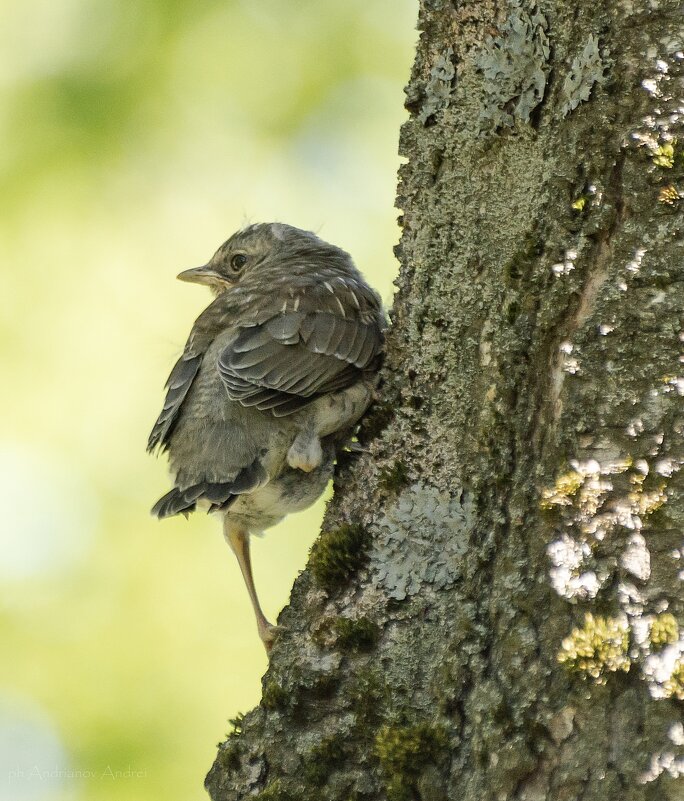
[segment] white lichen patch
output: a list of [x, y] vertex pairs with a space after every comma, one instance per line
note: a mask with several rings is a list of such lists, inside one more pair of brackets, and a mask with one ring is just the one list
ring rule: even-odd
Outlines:
[[[590, 601], [611, 586], [617, 615], [611, 618], [586, 617], [585, 626], [574, 630], [561, 644], [559, 661], [601, 683], [610, 672], [638, 669], [653, 698], [684, 698], [684, 632], [676, 617], [648, 591], [653, 571], [651, 549], [646, 535], [649, 516], [668, 502], [668, 482], [682, 468], [682, 459], [672, 454], [659, 452], [665, 441], [663, 433], [651, 434], [638, 456], [623, 454], [608, 440], [593, 440], [592, 445], [597, 457], [571, 460], [569, 470], [560, 473], [553, 486], [542, 490], [540, 505], [547, 510], [557, 510], [557, 535], [548, 547], [551, 584], [558, 594], [569, 602]], [[628, 433], [636, 438], [642, 434], [643, 424], [637, 419], [630, 424]], [[608, 544], [608, 551], [602, 552], [602, 543]], [[677, 549], [672, 558], [682, 556]], [[661, 396], [662, 390], [656, 390], [656, 398]]]
[[424, 484], [415, 484], [403, 491], [397, 500], [373, 527], [374, 535], [369, 564], [372, 583], [384, 589], [391, 598], [401, 600], [418, 592], [425, 583], [439, 590], [451, 586], [461, 576], [463, 556], [466, 552], [474, 518], [472, 503], [468, 495], [460, 489], [454, 497]]
[[[651, 163], [650, 170], [660, 173], [664, 177], [672, 170], [677, 160], [677, 130], [681, 131], [681, 122], [684, 117], [684, 106], [681, 95], [681, 71], [682, 59], [680, 50], [672, 50], [673, 44], [668, 41], [665, 45], [666, 52], [659, 56], [653, 53], [653, 73], [642, 80], [641, 86], [658, 105], [654, 104], [651, 113], [642, 118], [642, 124], [638, 129], [632, 132], [630, 138], [640, 148], [644, 148], [650, 153]], [[658, 198], [659, 202], [675, 206], [681, 198], [680, 189], [671, 183], [660, 188]]]
[[681, 465], [672, 458], [658, 460], [655, 464], [655, 472], [666, 477], [670, 477], [680, 469]]
[[561, 113], [564, 118], [582, 102], [588, 101], [594, 84], [605, 82], [605, 73], [608, 67], [607, 59], [608, 51], [600, 52], [598, 37], [591, 33], [580, 54], [573, 59], [570, 70], [563, 83]]
[[480, 120], [483, 129], [513, 126], [516, 118], [529, 123], [531, 114], [543, 99], [549, 68], [550, 45], [547, 33], [548, 21], [536, 5], [526, 11], [521, 0], [512, 0], [510, 13], [498, 37], [488, 36], [476, 59], [476, 65], [484, 77], [484, 100]]
[[580, 373], [581, 367], [579, 360], [577, 358], [565, 355], [563, 358], [561, 368], [564, 372], [573, 375]]
[[684, 376], [668, 376], [665, 382], [666, 386], [663, 391], [666, 392], [675, 392], [679, 396], [684, 396]]
[[684, 776], [684, 757], [677, 756], [672, 752], [668, 751], [664, 751], [657, 754], [652, 755], [649, 770], [642, 774], [639, 778], [639, 784], [646, 784], [656, 780], [661, 774], [666, 773], [673, 778], [679, 778]]
[[632, 259], [627, 263], [626, 268], [629, 272], [635, 274], [639, 272], [642, 264], [643, 258], [646, 252], [646, 248], [637, 248]]
[[601, 581], [595, 571], [585, 569], [585, 564], [591, 556], [591, 549], [588, 543], [578, 541], [563, 533], [561, 538], [551, 543], [547, 550], [549, 558], [553, 566], [550, 571], [551, 582], [557, 593], [568, 600], [583, 600], [595, 598], [601, 586]]
[[564, 340], [559, 346], [558, 348], [561, 354], [560, 366], [562, 371], [571, 375], [575, 375], [580, 372], [580, 363], [576, 356], [571, 355], [575, 349], [574, 345], [566, 340]]
[[565, 253], [563, 261], [553, 264], [551, 268], [554, 275], [558, 276], [567, 275], [575, 269], [575, 261], [578, 255], [576, 249], [568, 249]]
[[642, 675], [646, 680], [652, 697], [658, 699], [676, 697], [684, 701], [684, 686], [682, 682], [682, 668], [684, 656], [684, 639], [679, 639], [678, 641], [660, 649], [654, 650], [644, 657], [642, 667]]
[[673, 743], [680, 746], [684, 745], [684, 723], [678, 722], [672, 725], [668, 733], [668, 736]]
[[[643, 421], [639, 418], [635, 418], [628, 423], [625, 430], [628, 436], [635, 438], [639, 436], [643, 433], [644, 429]], [[643, 462], [645, 460], [639, 460]]]
[[651, 571], [650, 553], [643, 535], [634, 533], [630, 538], [627, 546], [621, 557], [621, 567], [636, 578], [643, 582], [647, 581], [650, 577]]

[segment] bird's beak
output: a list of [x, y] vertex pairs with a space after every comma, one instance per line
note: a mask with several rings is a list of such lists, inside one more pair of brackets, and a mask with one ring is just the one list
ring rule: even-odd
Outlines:
[[220, 277], [217, 272], [207, 265], [204, 265], [199, 267], [186, 270], [177, 275], [177, 279], [182, 281], [203, 284], [212, 284]]

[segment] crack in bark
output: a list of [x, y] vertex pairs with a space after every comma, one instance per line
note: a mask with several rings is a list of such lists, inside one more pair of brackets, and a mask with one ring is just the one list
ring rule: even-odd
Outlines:
[[613, 238], [620, 229], [625, 218], [625, 208], [622, 196], [622, 172], [625, 156], [622, 152], [616, 160], [611, 176], [610, 184], [614, 191], [613, 201], [615, 216], [611, 224], [596, 243], [588, 257], [589, 267], [589, 275], [581, 292], [577, 306], [570, 316], [556, 330], [561, 333], [552, 339], [554, 348], [550, 355], [551, 362], [548, 382], [549, 392], [548, 407], [550, 411], [550, 419], [553, 426], [557, 425], [562, 413], [563, 405], [560, 397], [565, 380], [564, 355], [560, 347], [562, 342], [571, 338], [576, 331], [582, 328], [592, 313], [601, 290], [609, 274], [611, 260], [613, 253]]

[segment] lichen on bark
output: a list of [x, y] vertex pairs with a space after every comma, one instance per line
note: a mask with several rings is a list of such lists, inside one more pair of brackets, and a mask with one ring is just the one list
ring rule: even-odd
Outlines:
[[[222, 744], [206, 785], [214, 801], [245, 799], [491, 799], [530, 801], [681, 799], [684, 745], [680, 706], [684, 693], [684, 601], [680, 590], [684, 565], [684, 422], [682, 204], [684, 193], [684, 33], [679, 2], [519, 2], [422, 0], [419, 21], [421, 35], [406, 100], [411, 116], [400, 132], [401, 167], [398, 199], [402, 237], [396, 252], [401, 264], [380, 398], [358, 434], [367, 451], [357, 462], [341, 466], [320, 545], [295, 585], [264, 681], [264, 702], [243, 719], [241, 732]], [[362, 532], [354, 543], [335, 533]]]

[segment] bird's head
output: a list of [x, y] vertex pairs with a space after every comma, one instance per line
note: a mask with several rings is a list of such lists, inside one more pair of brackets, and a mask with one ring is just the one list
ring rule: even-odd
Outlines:
[[242, 283], [249, 283], [253, 280], [272, 281], [282, 277], [291, 277], [295, 274], [312, 274], [322, 267], [331, 266], [343, 272], [357, 272], [348, 254], [340, 249], [321, 240], [313, 233], [280, 223], [261, 223], [251, 225], [235, 233], [222, 245], [205, 265], [182, 272], [177, 276], [179, 280], [208, 285], [217, 296]]

